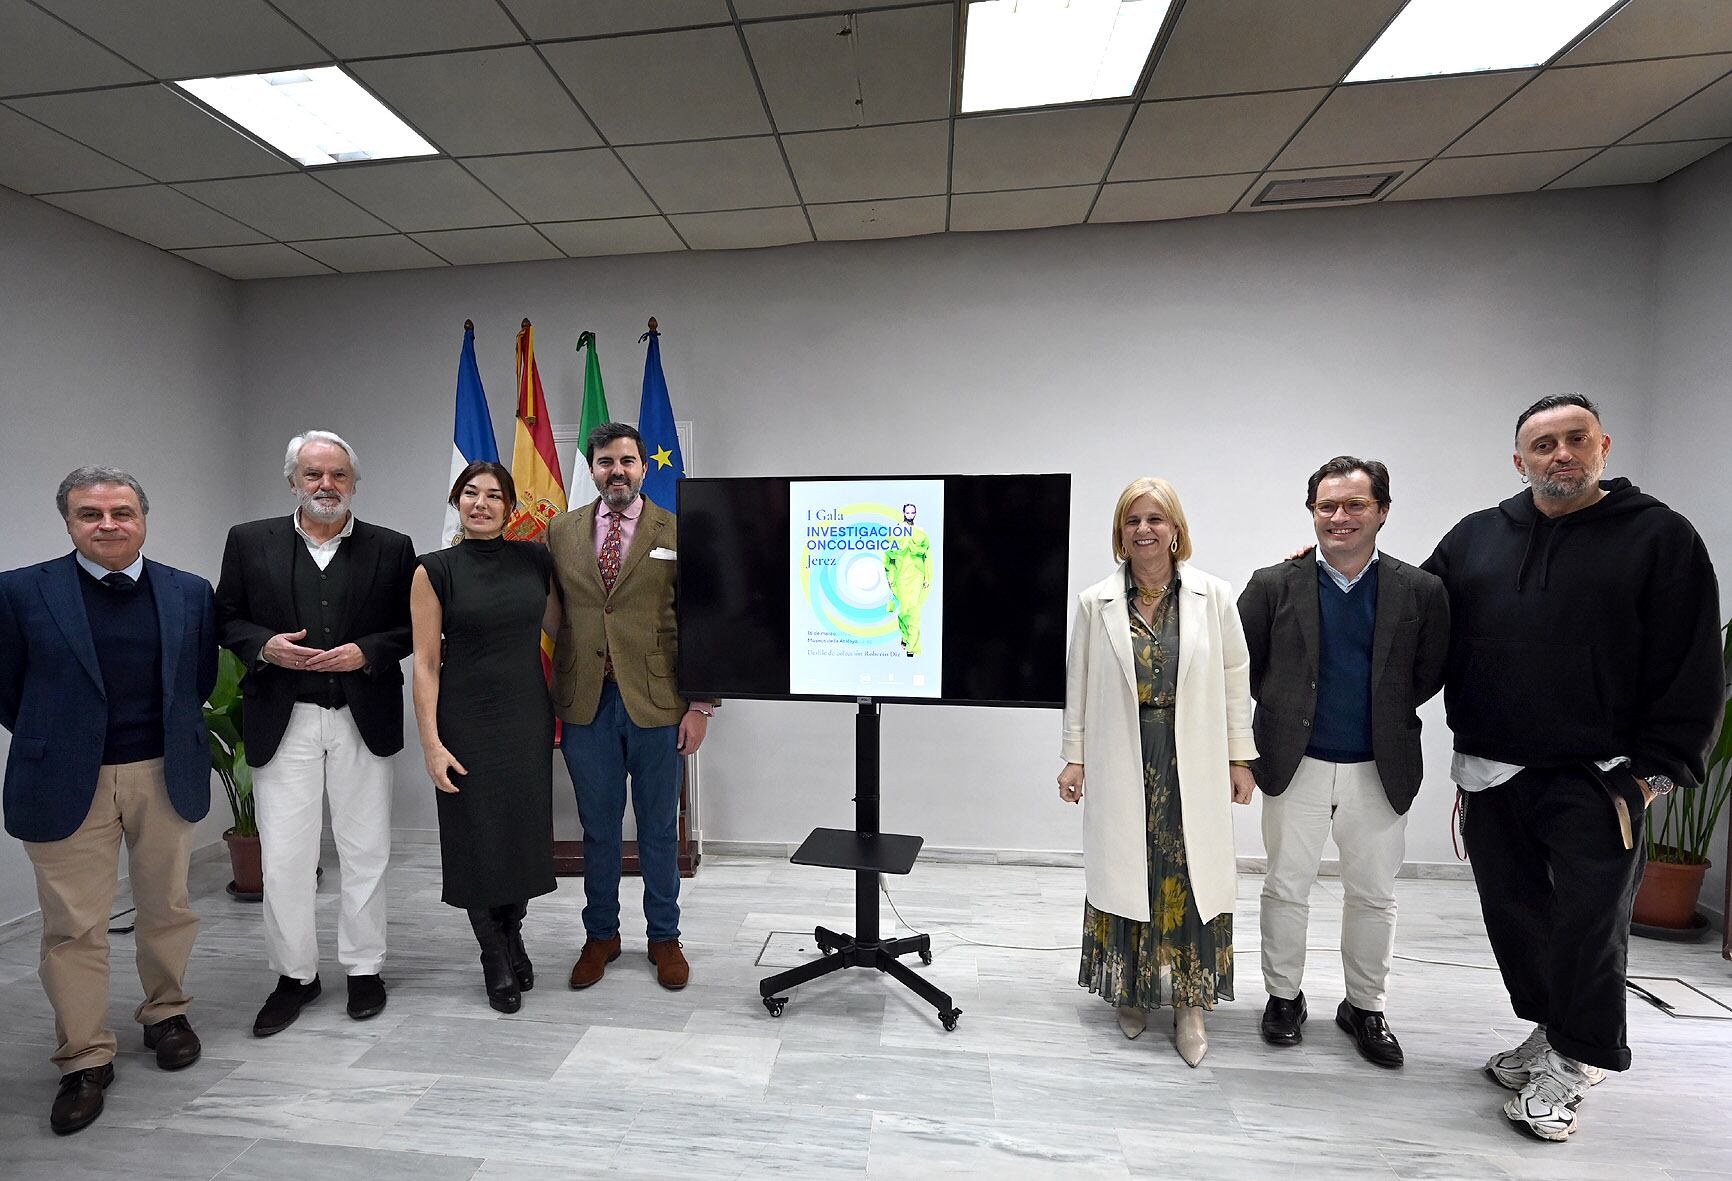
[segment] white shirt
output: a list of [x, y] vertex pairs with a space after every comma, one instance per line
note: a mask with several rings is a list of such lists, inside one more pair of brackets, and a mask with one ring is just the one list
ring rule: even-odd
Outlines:
[[[80, 567], [93, 578], [100, 581], [113, 571], [108, 570], [88, 558], [80, 552], [75, 551], [75, 558]], [[144, 561], [141, 553], [130, 565], [117, 572], [126, 574], [136, 583], [142, 576]]]
[[344, 525], [340, 532], [325, 542], [318, 542], [303, 528], [298, 511], [292, 515], [293, 526], [305, 543], [310, 555], [321, 570], [325, 570], [333, 559], [343, 540], [352, 534], [355, 524], [355, 517], [352, 511], [348, 514]]
[[1372, 556], [1359, 573], [1350, 579], [1331, 565], [1325, 558], [1320, 545], [1316, 552], [1316, 559], [1319, 565], [1323, 569], [1338, 588], [1344, 592], [1350, 592], [1380, 558], [1380, 552], [1375, 546]]
[[[1451, 766], [1451, 778], [1465, 791], [1476, 792], [1501, 784], [1525, 769], [1522, 765], [1506, 763], [1481, 756], [1471, 756], [1456, 750], [1453, 755]], [[1609, 771], [1630, 761], [1626, 756], [1619, 756], [1614, 758], [1595, 762], [1600, 771]]]

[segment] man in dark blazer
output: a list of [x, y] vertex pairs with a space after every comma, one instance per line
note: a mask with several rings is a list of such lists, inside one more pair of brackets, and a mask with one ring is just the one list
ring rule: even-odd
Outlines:
[[216, 598], [221, 640], [245, 664], [243, 737], [252, 774], [263, 861], [265, 942], [278, 982], [254, 1022], [254, 1035], [267, 1037], [286, 1028], [321, 991], [314, 911], [323, 803], [328, 801], [341, 872], [338, 954], [347, 974], [348, 1014], [360, 1020], [385, 1008], [386, 898], [383, 881], [390, 850], [391, 757], [404, 747], [401, 661], [411, 649], [409, 594], [416, 556], [405, 535], [357, 520], [350, 509], [359, 475], [354, 449], [335, 433], [312, 430], [290, 441], [283, 470], [299, 504], [295, 514], [236, 525], [228, 536]]
[[145, 997], [134, 1013], [162, 1069], [177, 1069], [195, 1062], [202, 1048], [185, 1015], [192, 1000], [182, 983], [199, 922], [189, 903], [187, 878], [195, 823], [209, 811], [210, 763], [202, 706], [215, 684], [217, 651], [211, 587], [203, 578], [142, 558], [149, 501], [135, 478], [114, 468], [82, 467], [66, 476], [56, 500], [76, 550], [71, 555], [0, 574], [0, 723], [12, 734], [4, 778], [5, 829], [23, 842], [35, 869], [43, 929], [40, 976], [55, 1013], [57, 1046], [52, 1058], [63, 1073], [50, 1114], [56, 1133], [73, 1133], [97, 1118], [114, 1075], [115, 1035], [108, 1027], [108, 927], [115, 899], [121, 842], [125, 839], [136, 918], [136, 962]]
[[686, 701], [675, 684], [678, 644], [675, 604], [678, 577], [676, 517], [641, 495], [646, 459], [639, 431], [625, 424], [607, 422], [590, 433], [585, 449], [598, 500], [554, 518], [547, 535], [564, 610], [555, 650], [554, 706], [564, 723], [562, 752], [572, 777], [584, 835], [586, 941], [570, 977], [571, 988], [587, 988], [601, 979], [607, 964], [621, 955], [618, 891], [628, 774], [637, 828], [649, 957], [656, 965], [658, 982], [667, 989], [684, 988], [690, 972], [679, 941], [677, 825], [682, 755], [695, 753], [705, 736], [712, 703]]
[[1396, 921], [1395, 878], [1404, 858], [1406, 815], [1422, 783], [1419, 706], [1441, 689], [1448, 644], [1448, 599], [1440, 579], [1378, 551], [1377, 537], [1390, 508], [1389, 473], [1381, 462], [1341, 456], [1324, 463], [1309, 479], [1307, 500], [1317, 539], [1316, 550], [1254, 573], [1238, 602], [1250, 653], [1255, 735], [1260, 757], [1252, 766], [1263, 795], [1262, 824], [1268, 863], [1261, 903], [1262, 961], [1268, 1000], [1261, 1025], [1265, 1040], [1278, 1045], [1298, 1044], [1307, 1011], [1302, 986], [1311, 891], [1327, 837], [1337, 842], [1344, 899], [1341, 944], [1346, 991], [1335, 1018], [1367, 1059], [1388, 1068], [1403, 1065], [1403, 1053], [1384, 1016]]

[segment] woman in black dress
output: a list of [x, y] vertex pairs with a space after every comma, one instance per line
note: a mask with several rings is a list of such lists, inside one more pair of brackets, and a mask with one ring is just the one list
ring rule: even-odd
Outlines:
[[553, 714], [541, 663], [541, 632], [557, 630], [560, 609], [544, 544], [503, 540], [502, 532], [516, 499], [511, 473], [497, 463], [476, 461], [459, 475], [448, 500], [459, 512], [464, 535], [459, 545], [422, 556], [412, 584], [414, 663], [413, 698], [427, 770], [437, 790], [444, 902], [466, 910], [478, 941], [490, 1006], [504, 1013], [520, 1009], [522, 992], [533, 987], [533, 969], [520, 935], [528, 899], [553, 891], [551, 792]]

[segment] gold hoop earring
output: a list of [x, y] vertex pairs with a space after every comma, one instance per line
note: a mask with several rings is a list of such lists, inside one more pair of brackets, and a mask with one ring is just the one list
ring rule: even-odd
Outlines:
[[1170, 544], [1170, 552], [1175, 555], [1179, 547], [1179, 541], [1177, 537], [1175, 537]]

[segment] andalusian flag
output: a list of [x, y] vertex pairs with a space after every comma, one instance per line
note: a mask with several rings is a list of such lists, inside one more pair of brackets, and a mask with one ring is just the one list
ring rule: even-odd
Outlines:
[[[450, 488], [470, 462], [481, 460], [497, 462], [499, 457], [493, 425], [478, 370], [474, 345], [474, 329], [472, 321], [466, 321], [457, 377], [453, 447], [450, 471], [446, 487]], [[446, 545], [454, 545], [461, 539], [462, 533], [459, 516], [455, 507], [447, 505], [442, 535]]]
[[655, 504], [671, 512], [676, 510], [676, 481], [685, 475], [682, 455], [669, 395], [662, 368], [656, 319], [650, 318], [648, 331], [639, 341], [648, 340], [638, 431], [643, 439], [647, 459], [643, 493]]
[[517, 489], [517, 501], [514, 514], [505, 531], [506, 538], [545, 541], [545, 532], [552, 518], [567, 508], [566, 493], [554, 442], [548, 407], [534, 356], [533, 328], [525, 318], [516, 342], [517, 411], [512, 473]]
[[576, 349], [581, 352], [587, 347], [584, 374], [584, 390], [578, 437], [579, 454], [586, 454], [589, 435], [597, 427], [611, 421], [604, 391], [597, 350], [596, 335], [591, 331], [584, 331], [577, 340]]

